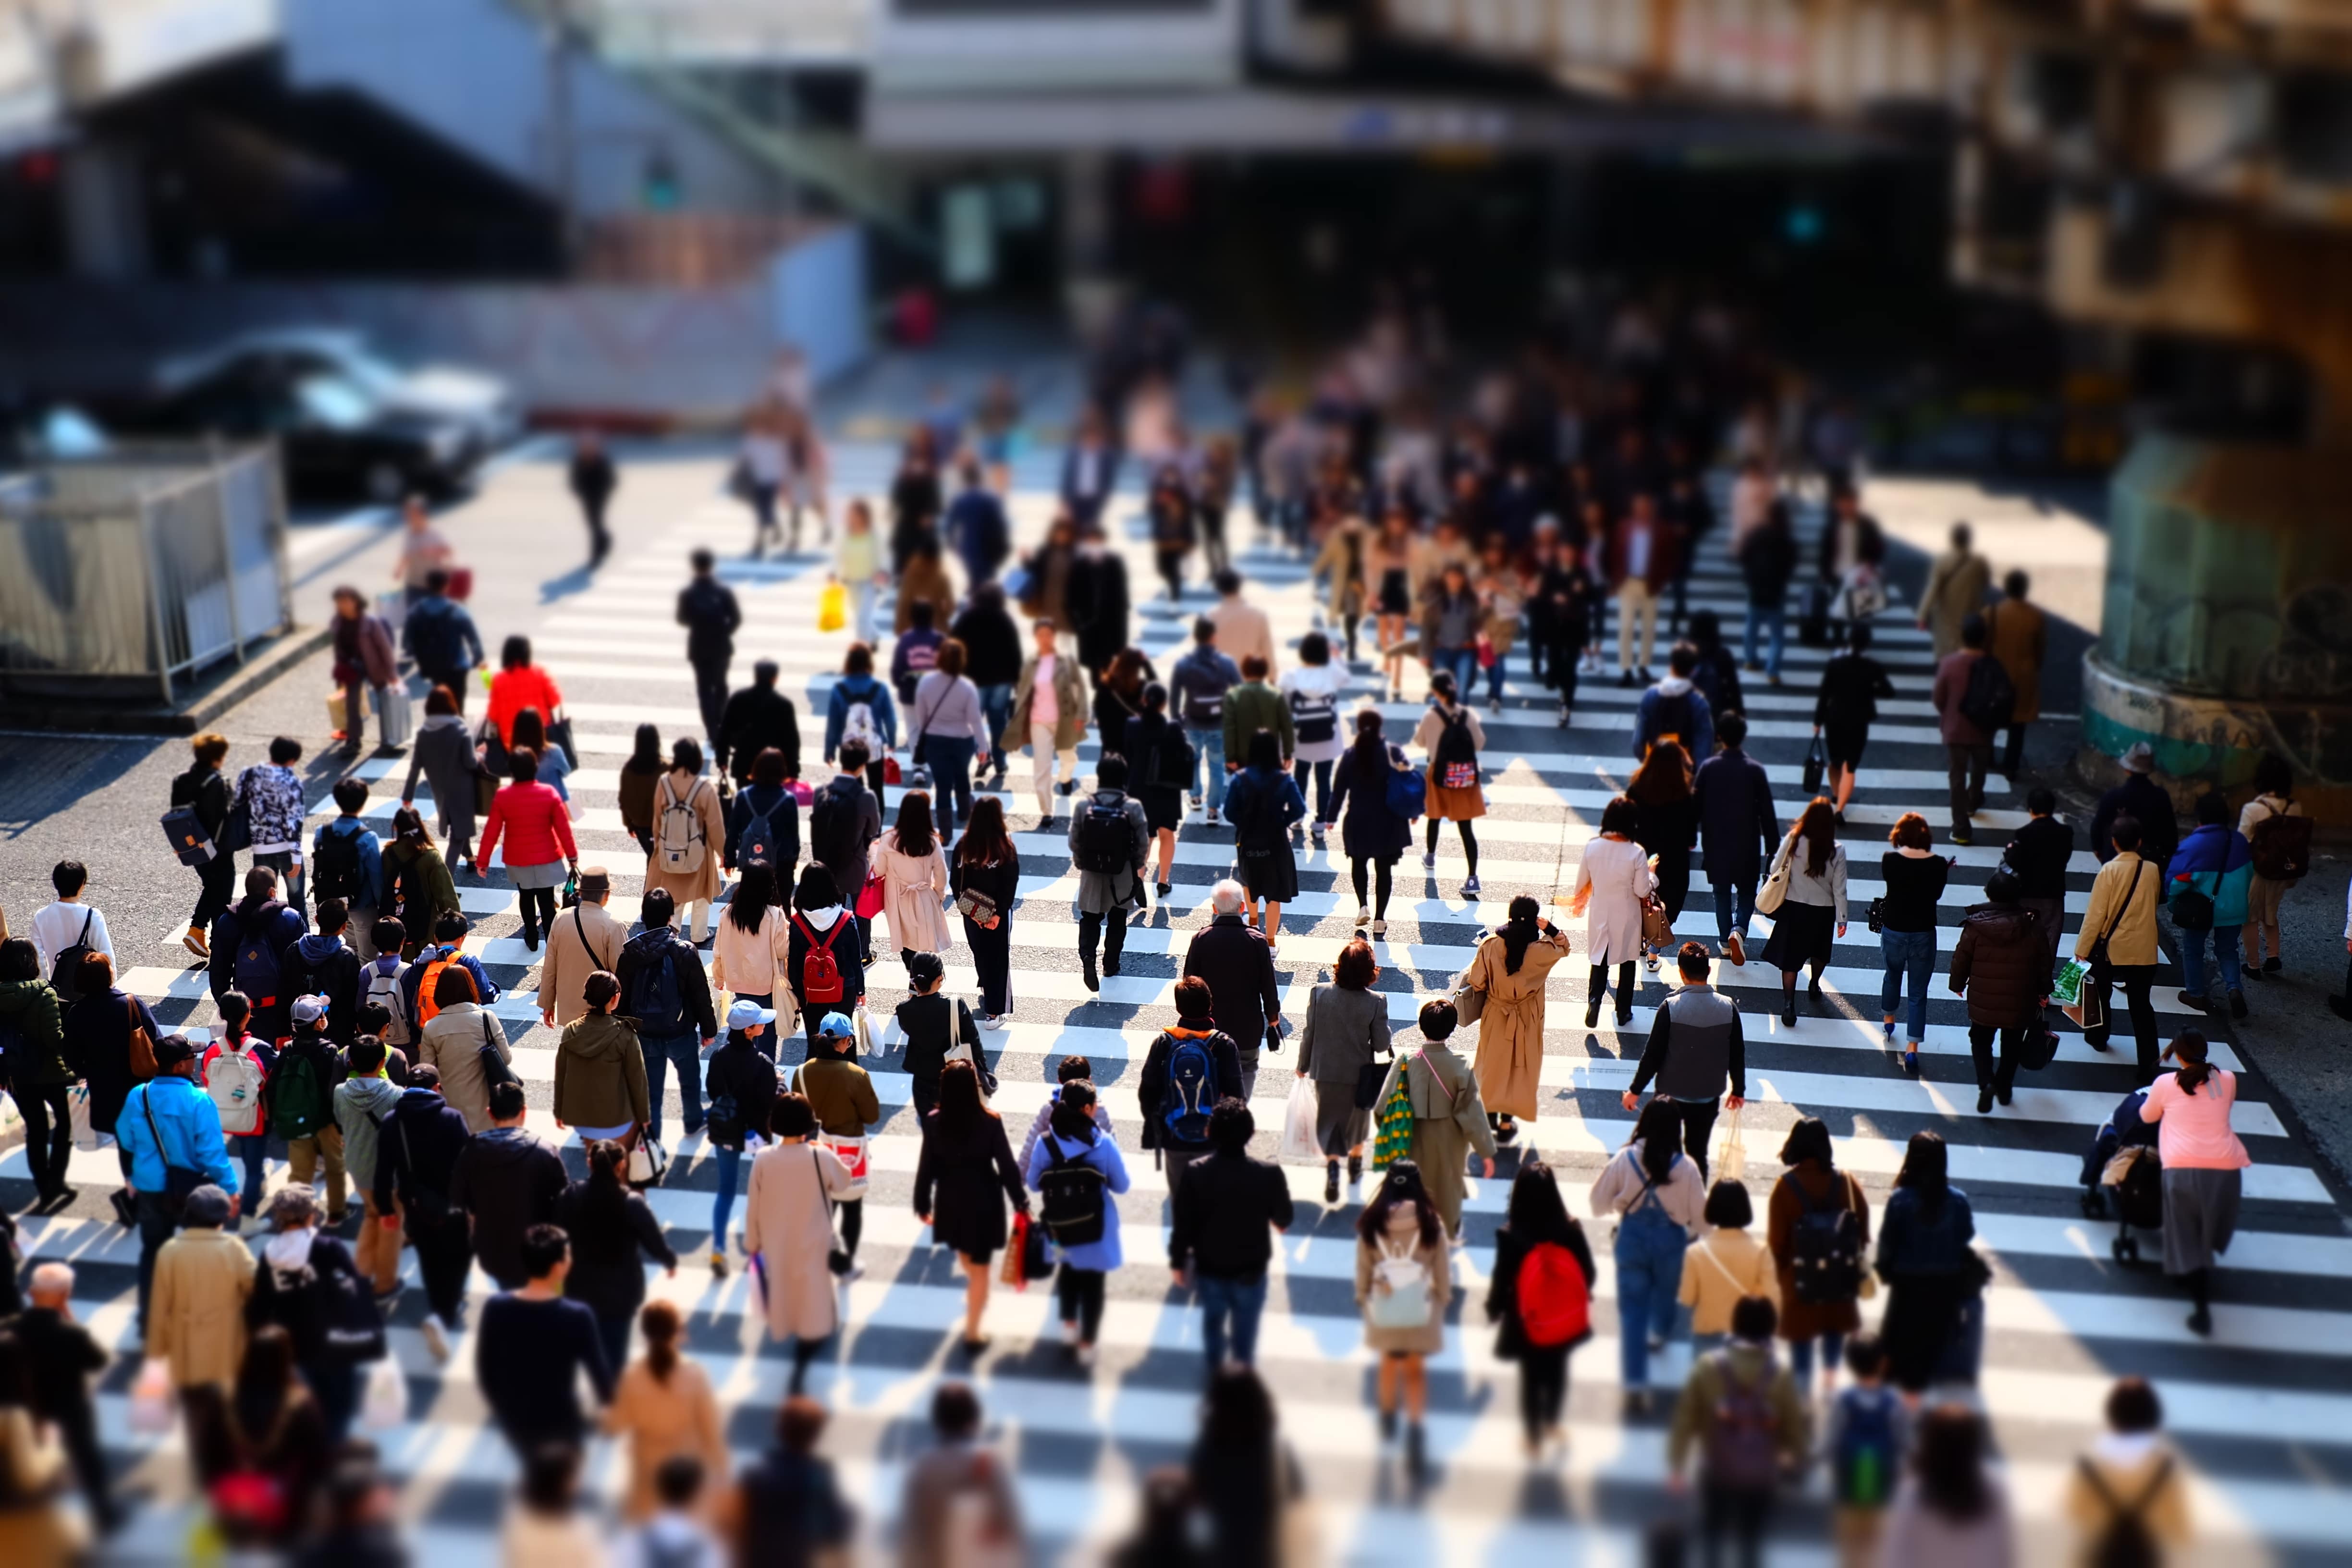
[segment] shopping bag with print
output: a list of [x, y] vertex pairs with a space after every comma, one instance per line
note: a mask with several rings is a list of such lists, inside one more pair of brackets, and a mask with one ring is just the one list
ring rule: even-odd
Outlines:
[[1376, 1135], [1372, 1165], [1375, 1170], [1383, 1170], [1399, 1161], [1411, 1158], [1412, 1151], [1413, 1111], [1407, 1082], [1408, 1073], [1404, 1063], [1400, 1062], [1375, 1119]]
[[73, 1147], [81, 1152], [94, 1152], [114, 1145], [113, 1135], [96, 1130], [91, 1120], [90, 1093], [86, 1084], [75, 1084], [68, 1090], [68, 1109]]
[[847, 623], [847, 594], [845, 586], [837, 581], [830, 581], [821, 589], [818, 608], [817, 628], [820, 633], [836, 632], [844, 629]]
[[2079, 958], [2069, 958], [2058, 966], [2051, 989], [2052, 998], [2063, 1005], [2073, 1006], [2078, 1003], [2088, 973], [2088, 965]]
[[349, 716], [347, 707], [348, 689], [337, 688], [325, 696], [330, 733], [341, 733], [347, 731], [349, 725]]
[[1018, 1289], [1024, 1289], [1026, 1282], [1023, 1260], [1030, 1223], [1026, 1214], [1015, 1214], [1013, 1218], [1008, 1243], [998, 1263], [998, 1283]]
[[1318, 1086], [1310, 1077], [1296, 1076], [1287, 1100], [1284, 1130], [1278, 1150], [1277, 1159], [1313, 1163], [1323, 1158], [1316, 1129], [1318, 1114]]

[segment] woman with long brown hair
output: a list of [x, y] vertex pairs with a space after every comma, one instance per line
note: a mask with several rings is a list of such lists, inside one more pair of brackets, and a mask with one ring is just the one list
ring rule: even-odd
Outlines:
[[[1678, 742], [1664, 739], [1656, 744], [1627, 785], [1626, 795], [1635, 805], [1634, 838], [1652, 857], [1656, 884], [1655, 896], [1663, 904], [1670, 923], [1681, 914], [1689, 891], [1691, 850], [1697, 836], [1698, 816], [1690, 757]], [[1659, 956], [1645, 942], [1643, 952], [1649, 971], [1656, 972]]]
[[896, 826], [876, 841], [872, 862], [874, 873], [883, 879], [883, 904], [892, 939], [905, 961], [919, 952], [940, 952], [948, 948], [950, 937], [940, 902], [950, 883], [941, 840], [934, 829], [929, 795], [915, 788], [903, 796]]
[[716, 1496], [728, 1473], [730, 1450], [709, 1375], [698, 1363], [680, 1353], [681, 1314], [671, 1301], [658, 1300], [646, 1303], [636, 1320], [646, 1345], [643, 1356], [620, 1374], [613, 1401], [603, 1419], [605, 1433], [628, 1438], [628, 1486], [622, 1506], [623, 1518], [635, 1524], [652, 1517], [658, 1506], [655, 1484], [656, 1473], [670, 1459], [687, 1456], [702, 1463], [706, 1476], [705, 1499]]
[[980, 1328], [989, 1296], [992, 1258], [1009, 1238], [1004, 1198], [1024, 1218], [1028, 1212], [1024, 1184], [1000, 1117], [982, 1100], [977, 1070], [969, 1060], [948, 1061], [940, 1072], [940, 1101], [925, 1121], [912, 1202], [919, 1222], [932, 1227], [934, 1244], [951, 1247], [961, 1258], [968, 1278], [962, 1345], [968, 1355], [975, 1355], [988, 1343]]
[[1779, 881], [1786, 889], [1778, 908], [1766, 911], [1776, 923], [1762, 955], [1764, 962], [1782, 970], [1782, 1026], [1793, 1028], [1796, 1022], [1794, 993], [1798, 971], [1810, 964], [1812, 972], [1810, 991], [1815, 1006], [1822, 1005], [1822, 974], [1832, 953], [1833, 941], [1843, 936], [1847, 927], [1847, 859], [1843, 847], [1835, 840], [1836, 810], [1827, 796], [1816, 796], [1806, 807], [1783, 841], [1768, 875], [1766, 893]]
[[950, 886], [962, 918], [963, 931], [980, 977], [982, 1026], [994, 1028], [1009, 1018], [1012, 1007], [1010, 951], [1011, 924], [1020, 876], [1020, 858], [1007, 829], [1001, 798], [991, 795], [980, 797], [956, 850]]

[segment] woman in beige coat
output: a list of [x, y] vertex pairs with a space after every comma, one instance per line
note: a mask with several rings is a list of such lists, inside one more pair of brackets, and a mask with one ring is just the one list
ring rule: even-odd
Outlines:
[[[1423, 1421], [1426, 1401], [1426, 1359], [1443, 1350], [1445, 1315], [1453, 1291], [1448, 1243], [1436, 1206], [1424, 1188], [1419, 1167], [1406, 1160], [1389, 1166], [1379, 1192], [1360, 1215], [1355, 1266], [1355, 1297], [1365, 1321], [1365, 1346], [1379, 1357], [1378, 1396], [1382, 1436], [1394, 1436], [1400, 1393], [1406, 1411], [1405, 1453], [1409, 1473], [1417, 1483], [1425, 1471]], [[1425, 1312], [1411, 1313], [1411, 1294], [1417, 1289], [1425, 1297]]]
[[470, 1132], [478, 1136], [490, 1127], [487, 1100], [488, 1087], [480, 1053], [485, 1044], [493, 1047], [500, 1059], [511, 1063], [511, 1052], [501, 1023], [489, 1009], [478, 1004], [470, 973], [454, 962], [436, 980], [434, 997], [438, 1011], [425, 1026], [411, 1050], [413, 1061], [434, 1066], [440, 1076], [443, 1099], [464, 1116]]
[[[657, 888], [670, 892], [675, 909], [682, 911], [693, 904], [692, 938], [698, 945], [708, 935], [711, 904], [724, 885], [721, 859], [727, 832], [716, 784], [701, 776], [705, 758], [698, 742], [684, 736], [673, 743], [670, 770], [655, 784], [653, 806], [654, 847], [647, 860], [643, 889], [649, 892]], [[673, 849], [665, 847], [665, 827], [672, 819], [672, 806], [684, 806], [689, 816], [677, 823], [685, 841]]]
[[1517, 1134], [1516, 1119], [1534, 1120], [1538, 1114], [1549, 973], [1570, 951], [1569, 937], [1542, 918], [1538, 900], [1522, 894], [1510, 900], [1507, 922], [1480, 941], [1461, 984], [1483, 998], [1475, 1059], [1480, 1095], [1498, 1143], [1509, 1143]]
[[[1676, 1299], [1691, 1310], [1695, 1351], [1719, 1347], [1730, 1331], [1734, 1306], [1745, 1296], [1760, 1296], [1780, 1302], [1779, 1275], [1771, 1250], [1748, 1233], [1755, 1217], [1752, 1199], [1742, 1183], [1728, 1179], [1717, 1181], [1709, 1191], [1703, 1213], [1711, 1231], [1687, 1245]], [[1701, 1347], [1702, 1337], [1716, 1342]]]
[[672, 1458], [691, 1457], [703, 1464], [706, 1483], [700, 1497], [706, 1504], [723, 1490], [729, 1466], [729, 1448], [709, 1378], [700, 1364], [680, 1355], [677, 1344], [682, 1323], [678, 1309], [667, 1300], [656, 1300], [644, 1307], [638, 1319], [646, 1347], [644, 1356], [623, 1372], [603, 1421], [606, 1433], [629, 1438], [629, 1482], [622, 1508], [624, 1518], [634, 1523], [651, 1518], [659, 1507], [654, 1481], [658, 1468]]
[[145, 1354], [167, 1361], [173, 1386], [183, 1389], [203, 1384], [233, 1385], [243, 1360], [247, 1339], [245, 1309], [257, 1272], [254, 1255], [237, 1237], [222, 1228], [230, 1219], [233, 1205], [226, 1192], [210, 1184], [194, 1189], [184, 1202], [182, 1230], [157, 1252], [145, 1331]]
[[863, 1190], [832, 1152], [811, 1143], [817, 1121], [806, 1100], [797, 1093], [784, 1093], [774, 1100], [769, 1125], [776, 1142], [753, 1162], [747, 1199], [744, 1248], [761, 1295], [771, 1337], [793, 1342], [793, 1364], [788, 1392], [796, 1395], [803, 1392], [807, 1365], [840, 1325], [835, 1281], [828, 1261], [835, 1244], [832, 1212], [835, 1203], [862, 1195]]
[[1483, 1159], [1483, 1175], [1493, 1177], [1496, 1145], [1473, 1068], [1453, 1051], [1448, 1041], [1459, 1020], [1453, 1002], [1439, 997], [1423, 1005], [1417, 1023], [1423, 1038], [1419, 1050], [1399, 1049], [1375, 1104], [1384, 1106], [1402, 1075], [1413, 1112], [1411, 1160], [1419, 1167], [1419, 1179], [1451, 1234], [1459, 1236], [1461, 1210], [1466, 1195], [1467, 1157], [1474, 1149]]
[[2151, 994], [2161, 960], [2157, 917], [2165, 869], [2142, 858], [2143, 828], [2135, 819], [2119, 818], [2110, 837], [2117, 853], [2097, 872], [2078, 936], [2075, 956], [2089, 964], [2103, 936], [2106, 942], [2105, 967], [2094, 967], [2082, 984], [2083, 996], [2098, 998], [2103, 1016], [2098, 1028], [2084, 1028], [2084, 1042], [2096, 1051], [2107, 1051], [2113, 1019], [2111, 984], [2120, 984], [2136, 1042], [2140, 1080], [2152, 1079], [2158, 1068], [2158, 1027]]
[[950, 940], [941, 900], [949, 887], [949, 868], [933, 825], [930, 797], [919, 789], [904, 795], [896, 827], [876, 841], [871, 862], [874, 873], [884, 879], [884, 906], [891, 937], [905, 961], [917, 952], [945, 952]]

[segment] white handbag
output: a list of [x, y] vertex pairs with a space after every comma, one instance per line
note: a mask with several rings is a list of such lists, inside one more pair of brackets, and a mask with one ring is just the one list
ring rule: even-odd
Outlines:
[[625, 1179], [630, 1186], [641, 1188], [659, 1184], [669, 1165], [668, 1156], [658, 1140], [648, 1129], [629, 1152]]
[[1786, 900], [1793, 869], [1793, 834], [1789, 840], [1785, 840], [1767, 879], [1755, 898], [1754, 908], [1757, 913], [1769, 916], [1776, 914]]

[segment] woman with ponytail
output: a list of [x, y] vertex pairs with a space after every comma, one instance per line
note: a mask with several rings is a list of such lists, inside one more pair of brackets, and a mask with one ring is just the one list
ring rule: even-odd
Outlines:
[[717, 1497], [724, 1489], [730, 1451], [709, 1376], [698, 1363], [681, 1355], [677, 1343], [683, 1324], [679, 1310], [668, 1300], [654, 1300], [645, 1307], [637, 1319], [646, 1347], [644, 1355], [622, 1374], [604, 1423], [606, 1434], [628, 1436], [629, 1486], [623, 1505], [624, 1519], [634, 1524], [651, 1518], [659, 1509], [655, 1479], [664, 1463], [677, 1457], [691, 1457], [704, 1465], [704, 1498]]
[[[1046, 1173], [1058, 1168], [1087, 1166], [1098, 1177], [1102, 1216], [1098, 1233], [1088, 1239], [1056, 1239], [1060, 1261], [1056, 1290], [1064, 1338], [1072, 1359], [1082, 1367], [1092, 1365], [1104, 1304], [1107, 1274], [1123, 1262], [1117, 1195], [1129, 1190], [1129, 1179], [1117, 1143], [1097, 1121], [1097, 1093], [1091, 1081], [1081, 1079], [1061, 1084], [1052, 1106], [1047, 1130], [1032, 1146], [1025, 1173], [1028, 1187], [1041, 1193]], [[1083, 1226], [1070, 1233], [1073, 1237], [1086, 1234]]]
[[2179, 1067], [2172, 1074], [2156, 1079], [2139, 1111], [2144, 1121], [2157, 1126], [2163, 1173], [2165, 1273], [2187, 1280], [2194, 1305], [2187, 1325], [2200, 1336], [2210, 1334], [2210, 1282], [2216, 1255], [2225, 1251], [2233, 1237], [2242, 1200], [2242, 1172], [2252, 1160], [2230, 1123], [2237, 1090], [2236, 1074], [2210, 1064], [2208, 1042], [2198, 1030], [2183, 1030], [2166, 1054]]
[[1533, 1121], [1538, 1113], [1546, 1013], [1546, 985], [1549, 970], [1570, 951], [1569, 938], [1542, 918], [1542, 907], [1535, 898], [1520, 894], [1509, 901], [1507, 922], [1480, 941], [1461, 984], [1484, 997], [1475, 1063], [1483, 1101], [1498, 1143], [1511, 1143], [1517, 1131], [1517, 1120]]

